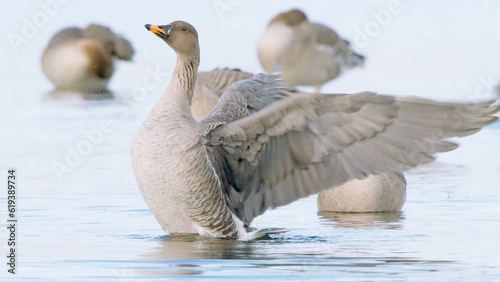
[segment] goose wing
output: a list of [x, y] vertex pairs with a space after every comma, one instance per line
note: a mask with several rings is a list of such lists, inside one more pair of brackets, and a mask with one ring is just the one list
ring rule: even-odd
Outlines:
[[252, 74], [236, 69], [217, 69], [207, 72], [199, 72], [197, 76], [191, 108], [195, 119], [200, 120], [206, 116], [214, 107], [225, 90], [233, 83], [240, 80], [252, 78]]
[[[451, 104], [416, 98], [399, 98], [366, 92], [352, 95], [328, 95], [322, 94], [290, 95], [286, 89], [274, 84], [247, 80], [232, 85], [224, 94], [212, 112], [202, 122], [206, 126], [207, 152], [226, 196], [227, 204], [236, 216], [248, 226], [252, 219], [269, 209], [288, 204], [300, 198], [308, 196], [355, 178], [363, 178], [370, 174], [402, 170], [433, 161], [432, 153], [454, 150], [458, 145], [442, 139], [449, 137], [469, 135], [479, 131], [481, 127], [494, 122], [497, 118], [492, 116], [500, 108], [490, 106], [491, 102], [476, 104]], [[243, 97], [256, 89], [265, 89], [274, 102], [265, 104], [261, 109], [252, 109]], [[248, 97], [258, 100], [254, 93]]]
[[228, 86], [209, 114], [200, 122], [203, 124], [208, 124], [216, 122], [228, 123], [248, 116], [267, 107], [273, 103], [296, 93], [295, 89], [286, 86], [279, 75], [275, 74], [266, 74], [261, 73], [254, 75], [253, 79], [246, 79], [237, 81]]
[[[350, 42], [339, 37], [339, 36], [335, 31], [324, 25], [312, 23], [308, 27], [307, 33], [311, 34], [312, 37], [317, 46], [323, 46], [323, 49], [329, 50], [334, 55], [341, 58], [346, 58], [352, 55], [353, 51], [350, 45]], [[364, 61], [364, 56], [357, 54], [355, 55], [359, 57], [361, 61]]]

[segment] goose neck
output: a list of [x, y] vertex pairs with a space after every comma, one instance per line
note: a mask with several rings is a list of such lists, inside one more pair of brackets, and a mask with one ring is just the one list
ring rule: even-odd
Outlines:
[[179, 91], [183, 93], [187, 94], [186, 97], [190, 105], [193, 96], [199, 62], [199, 56], [187, 56], [179, 54], [177, 58], [177, 62], [172, 76], [171, 83], [174, 83], [173, 87], [174, 87]]
[[190, 111], [191, 101], [193, 97], [199, 62], [199, 56], [186, 56], [178, 53], [176, 66], [173, 72], [170, 82], [159, 103], [164, 108], [179, 108], [183, 111]]

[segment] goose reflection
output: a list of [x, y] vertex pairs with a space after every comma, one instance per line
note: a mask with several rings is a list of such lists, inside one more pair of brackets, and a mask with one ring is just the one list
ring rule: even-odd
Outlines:
[[191, 234], [180, 236], [162, 236], [159, 240], [159, 246], [143, 256], [156, 264], [161, 262], [162, 266], [161, 269], [157, 267], [153, 269], [142, 269], [138, 270], [142, 275], [146, 274], [151, 276], [167, 276], [198, 275], [203, 274], [204, 271], [198, 260], [203, 259], [228, 260], [237, 259], [259, 259], [254, 252], [254, 247], [252, 242], [247, 242], [223, 239], [202, 237], [198, 235]]
[[46, 100], [86, 100], [90, 101], [109, 100], [114, 99], [115, 95], [110, 91], [94, 91], [91, 89], [87, 91], [73, 90], [66, 90], [54, 89], [46, 94]]
[[208, 238], [193, 234], [178, 236], [163, 236], [158, 247], [146, 256], [150, 259], [162, 260], [179, 259], [247, 259], [253, 256], [254, 250], [252, 242], [237, 241], [224, 239]]
[[367, 213], [349, 213], [327, 212], [323, 211], [318, 213], [319, 218], [322, 225], [345, 228], [378, 229], [402, 229], [404, 224], [405, 216], [403, 212], [389, 212]]

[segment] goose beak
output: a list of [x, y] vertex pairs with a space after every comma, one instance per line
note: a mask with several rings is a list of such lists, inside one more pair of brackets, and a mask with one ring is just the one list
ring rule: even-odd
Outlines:
[[[152, 32], [157, 36], [163, 39], [168, 39], [169, 36], [168, 31], [170, 28], [170, 26], [168, 25], [162, 26], [147, 24], [146, 23], [145, 28], [148, 30]], [[167, 32], [165, 30], [166, 28]]]

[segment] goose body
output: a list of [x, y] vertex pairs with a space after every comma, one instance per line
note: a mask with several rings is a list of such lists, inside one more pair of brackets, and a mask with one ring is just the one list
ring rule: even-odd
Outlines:
[[406, 197], [406, 181], [402, 170], [395, 172], [388, 172], [377, 175], [371, 175], [364, 179], [353, 179], [343, 184], [319, 193], [317, 200], [318, 211], [349, 212], [387, 212], [400, 211], [405, 203]]
[[194, 119], [191, 108], [199, 61], [198, 35], [194, 27], [184, 21], [176, 21], [164, 26], [145, 26], [177, 52], [177, 63], [167, 88], [134, 137], [131, 147], [131, 156], [134, 173], [140, 190], [155, 217], [166, 232], [174, 234], [196, 233], [206, 236], [245, 240], [253, 239], [282, 229], [253, 230], [249, 223], [268, 209], [284, 205], [356, 178], [361, 179], [369, 175], [413, 167], [433, 160], [431, 154], [455, 149], [458, 145], [442, 140], [447, 137], [471, 135], [497, 119], [492, 116], [500, 108], [490, 106], [491, 102], [476, 104], [450, 104], [415, 98], [399, 98], [366, 92], [352, 95], [318, 94], [301, 95], [284, 85], [276, 75], [257, 74], [251, 79], [233, 83], [226, 90], [212, 111], [200, 123]]
[[336, 32], [324, 25], [310, 22], [302, 11], [295, 9], [290, 11], [279, 14], [271, 20], [258, 45], [258, 56], [263, 69], [268, 73], [278, 71], [282, 72], [285, 82], [291, 86], [302, 85], [315, 86], [318, 93], [320, 87], [325, 83], [337, 77], [350, 68], [363, 65], [364, 57], [352, 51], [349, 42], [340, 38]]
[[130, 60], [134, 52], [130, 43], [125, 39], [113, 34], [109, 28], [98, 25], [91, 25], [84, 29], [74, 27], [64, 29], [55, 34], [49, 43], [42, 56], [42, 67], [47, 77], [56, 85], [57, 89], [68, 90], [75, 90], [93, 93], [107, 90], [107, 85], [114, 71], [114, 67], [113, 58], [116, 57], [123, 60]]

